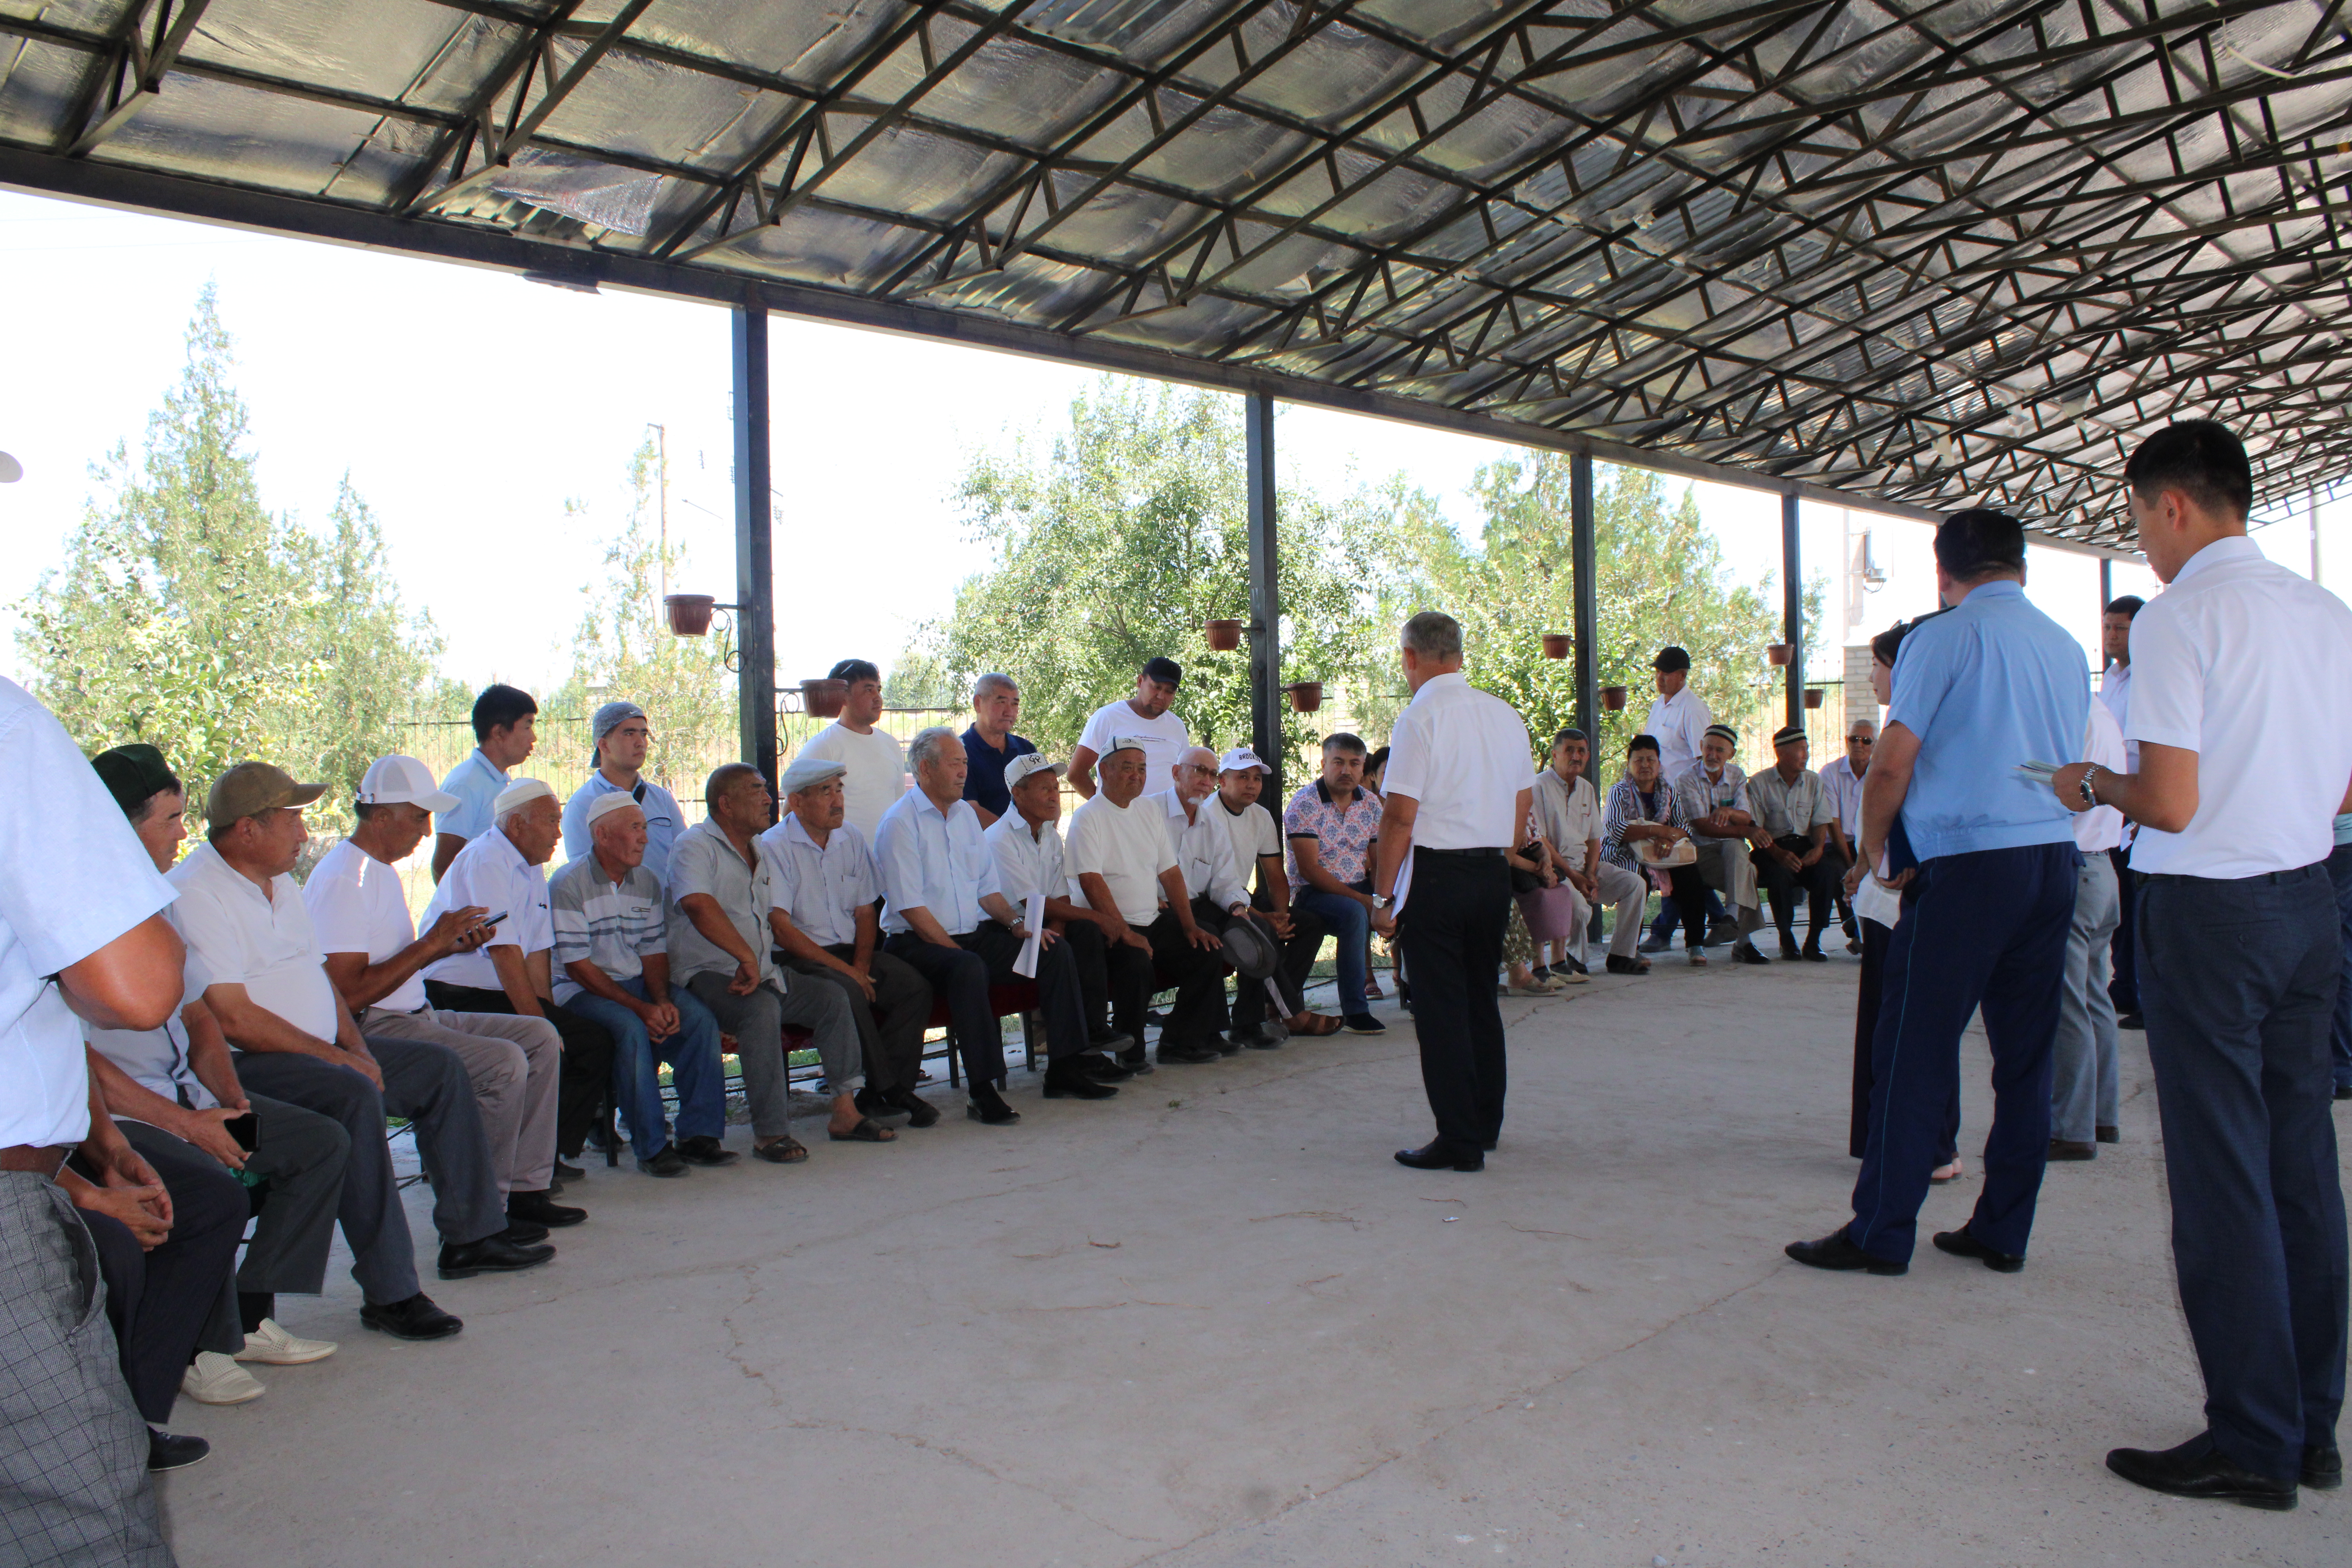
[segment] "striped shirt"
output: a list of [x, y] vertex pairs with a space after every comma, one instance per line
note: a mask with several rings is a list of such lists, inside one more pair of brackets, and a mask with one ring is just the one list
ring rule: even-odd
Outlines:
[[1652, 822], [1687, 830], [1688, 819], [1675, 790], [1662, 776], [1652, 792], [1647, 808], [1631, 775], [1626, 775], [1612, 787], [1604, 811], [1602, 838], [1604, 858], [1612, 863], [1639, 875], [1647, 870], [1624, 836], [1627, 827], [1637, 823]]
[[644, 957], [667, 952], [663, 889], [659, 879], [643, 864], [629, 869], [618, 885], [609, 879], [593, 853], [567, 864], [550, 883], [549, 893], [554, 936], [553, 1001], [562, 1006], [585, 989], [569, 976], [568, 964], [585, 960], [617, 983], [642, 976]]

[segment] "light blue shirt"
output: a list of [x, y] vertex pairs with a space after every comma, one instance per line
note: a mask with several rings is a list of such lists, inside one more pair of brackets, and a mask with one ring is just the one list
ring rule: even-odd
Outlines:
[[2015, 771], [2026, 760], [2069, 763], [2081, 752], [2091, 693], [2082, 649], [2074, 638], [2027, 600], [2019, 583], [1996, 580], [1978, 586], [1951, 611], [1924, 621], [1905, 637], [1895, 666], [1887, 724], [1900, 723], [1920, 739], [1920, 749], [1900, 817], [1917, 860], [2002, 848], [2074, 842], [2073, 816], [2048, 787]]
[[902, 912], [907, 908], [924, 907], [950, 935], [960, 936], [975, 930], [986, 914], [979, 900], [1000, 890], [994, 854], [985, 839], [975, 808], [969, 801], [957, 799], [944, 814], [919, 787], [905, 792], [881, 818], [874, 850], [885, 896], [884, 930], [892, 935], [910, 929]]
[[[684, 824], [676, 797], [659, 784], [641, 777], [633, 794], [646, 816], [649, 838], [642, 865], [666, 884], [671, 849]], [[586, 816], [589, 806], [601, 796], [621, 791], [597, 770], [569, 797], [562, 816], [562, 840], [567, 861], [576, 861], [589, 856], [593, 844]]]
[[471, 841], [492, 828], [493, 802], [511, 781], [506, 772], [492, 764], [478, 746], [441, 782], [442, 791], [458, 796], [458, 805], [436, 816], [436, 832]]
[[825, 846], [818, 847], [797, 814], [787, 811], [780, 822], [759, 836], [757, 842], [772, 874], [773, 908], [782, 910], [793, 926], [820, 947], [855, 945], [858, 909], [871, 905], [882, 889], [873, 857], [856, 828], [845, 822], [830, 831]]

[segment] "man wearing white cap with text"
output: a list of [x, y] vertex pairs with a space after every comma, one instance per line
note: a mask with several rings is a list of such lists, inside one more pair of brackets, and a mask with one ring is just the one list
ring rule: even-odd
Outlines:
[[[1341, 1018], [1307, 1011], [1303, 990], [1328, 929], [1310, 910], [1293, 907], [1280, 830], [1271, 813], [1258, 801], [1271, 769], [1250, 747], [1228, 750], [1220, 760], [1215, 804], [1202, 807], [1225, 826], [1231, 838], [1235, 876], [1247, 887], [1254, 870], [1256, 879], [1249, 899], [1279, 941], [1280, 964], [1276, 977], [1288, 1013], [1281, 1026], [1289, 1034], [1317, 1037], [1340, 1031]], [[1267, 1023], [1268, 999], [1264, 984], [1244, 981], [1238, 984], [1232, 1011], [1233, 1037], [1246, 1045], [1275, 1034]]]
[[592, 773], [565, 804], [562, 816], [562, 842], [567, 862], [588, 858], [593, 847], [588, 807], [605, 795], [623, 793], [634, 801], [644, 814], [648, 839], [643, 865], [658, 880], [666, 880], [670, 850], [684, 825], [679, 805], [670, 791], [641, 774], [652, 742], [646, 710], [631, 700], [609, 700], [596, 710], [592, 725], [593, 753]]
[[421, 938], [415, 931], [397, 869], [431, 831], [435, 814], [453, 808], [457, 798], [438, 789], [421, 761], [395, 754], [376, 760], [361, 781], [353, 833], [323, 856], [302, 889], [330, 979], [366, 1036], [426, 1041], [451, 1048], [464, 1062], [478, 1101], [493, 1165], [510, 1220], [534, 1225], [575, 1223], [546, 1218], [562, 1047], [554, 1026], [544, 1019], [472, 1012], [436, 1013], [428, 1004], [420, 973], [441, 959], [478, 949], [496, 933], [483, 921], [492, 909], [436, 898], [440, 912]]
[[1065, 848], [1059, 828], [1061, 765], [1039, 754], [1016, 755], [1003, 770], [1007, 810], [982, 836], [995, 857], [1000, 891], [1015, 909], [1024, 909], [1032, 894], [1043, 894], [1047, 927], [1064, 939], [1076, 968], [1089, 1036], [1088, 1048], [1077, 1060], [1087, 1074], [1105, 1083], [1121, 1082], [1135, 1072], [1113, 1058], [1136, 1042], [1110, 1027], [1113, 993], [1141, 995], [1130, 1011], [1139, 1015], [1147, 1005], [1152, 975], [1149, 954], [1121, 942], [1128, 928], [1115, 914], [1102, 915], [1070, 899]]
[[578, 1169], [556, 1164], [558, 1155], [572, 1159], [583, 1146], [593, 1110], [609, 1094], [614, 1044], [604, 1026], [553, 1001], [551, 914], [544, 868], [560, 834], [560, 810], [551, 787], [537, 778], [511, 782], [494, 800], [491, 830], [468, 843], [446, 870], [425, 912], [429, 923], [453, 909], [481, 910], [495, 928], [482, 942], [436, 960], [421, 971], [428, 1002], [442, 1013], [510, 1015], [551, 1024], [562, 1040], [552, 1146], [518, 1143], [510, 1213], [518, 1196], [536, 1225], [577, 1224], [584, 1213], [553, 1205], [549, 1191], [557, 1178], [578, 1179]]

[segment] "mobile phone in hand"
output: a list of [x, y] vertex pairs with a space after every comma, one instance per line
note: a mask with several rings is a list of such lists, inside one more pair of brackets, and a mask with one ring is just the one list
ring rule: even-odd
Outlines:
[[249, 1111], [227, 1120], [222, 1125], [241, 1150], [248, 1155], [257, 1149], [259, 1131], [259, 1119], [257, 1112]]

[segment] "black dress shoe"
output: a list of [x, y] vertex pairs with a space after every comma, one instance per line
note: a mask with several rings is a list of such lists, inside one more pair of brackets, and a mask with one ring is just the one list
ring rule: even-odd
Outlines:
[[210, 1445], [206, 1440], [194, 1436], [173, 1434], [151, 1428], [147, 1468], [150, 1473], [161, 1473], [187, 1468], [200, 1462], [209, 1456]]
[[1200, 1065], [1220, 1061], [1223, 1053], [1212, 1047], [1181, 1044], [1171, 1045], [1163, 1040], [1157, 1052], [1159, 1065]]
[[1021, 1121], [1020, 1114], [1007, 1104], [992, 1085], [974, 1082], [971, 1087], [969, 1102], [966, 1108], [967, 1116], [986, 1125], [1009, 1125]]
[[1047, 1099], [1072, 1098], [1087, 1100], [1097, 1100], [1116, 1097], [1119, 1091], [1114, 1085], [1098, 1081], [1073, 1058], [1050, 1061], [1044, 1078], [1043, 1094]]
[[1107, 1029], [1089, 1036], [1087, 1049], [1091, 1052], [1097, 1052], [1108, 1057], [1115, 1057], [1138, 1044], [1133, 1037], [1122, 1032]]
[[2048, 1143], [2046, 1158], [2047, 1162], [2087, 1161], [2095, 1159], [2097, 1152], [2095, 1143], [2053, 1138]]
[[441, 1309], [422, 1292], [390, 1305], [370, 1302], [363, 1304], [359, 1314], [363, 1326], [406, 1341], [433, 1341], [453, 1337], [462, 1330], [462, 1321]]
[[884, 1091], [881, 1098], [891, 1110], [908, 1116], [909, 1128], [920, 1130], [933, 1126], [940, 1120], [940, 1110], [910, 1088], [901, 1087]]
[[585, 1172], [583, 1168], [567, 1163], [560, 1159], [553, 1163], [552, 1174], [560, 1182], [573, 1182], [584, 1180]]
[[2339, 1101], [2352, 1100], [2352, 1085], [2338, 1085], [2334, 1091], [2334, 1100]]
[[2232, 1501], [2246, 1506], [2277, 1511], [2292, 1510], [2298, 1502], [2294, 1480], [2278, 1480], [2244, 1469], [2221, 1454], [2205, 1433], [2170, 1450], [2157, 1451], [2120, 1448], [2108, 1452], [2105, 1461], [2109, 1469], [2122, 1479], [2159, 1493], [2202, 1500]]
[[1393, 1157], [1399, 1164], [1416, 1170], [1449, 1170], [1466, 1173], [1482, 1171], [1485, 1163], [1483, 1152], [1464, 1152], [1456, 1146], [1438, 1139], [1420, 1148], [1398, 1151]]
[[1607, 973], [1614, 974], [1641, 974], [1648, 973], [1645, 962], [1633, 958], [1612, 953], [1606, 956], [1605, 968]]
[[526, 1222], [551, 1228], [562, 1228], [580, 1224], [589, 1216], [584, 1209], [559, 1205], [553, 1202], [544, 1191], [520, 1191], [509, 1193], [506, 1210], [509, 1221]]
[[1751, 942], [1742, 938], [1734, 943], [1730, 954], [1732, 962], [1738, 964], [1758, 965], [1767, 965], [1772, 961], [1756, 948]]
[[698, 1135], [681, 1140], [676, 1144], [676, 1152], [686, 1164], [710, 1167], [721, 1167], [737, 1163], [740, 1156], [738, 1152], [726, 1149], [716, 1136]]
[[1791, 1243], [1783, 1249], [1787, 1257], [1806, 1266], [1833, 1271], [1864, 1270], [1878, 1276], [1900, 1276], [1907, 1273], [1908, 1263], [1887, 1260], [1864, 1252], [1851, 1240], [1843, 1228], [1820, 1240]]
[[1155, 1070], [1145, 1046], [1136, 1045], [1120, 1051], [1116, 1058], [1118, 1064], [1135, 1076], [1148, 1076]]
[[1935, 1234], [1932, 1239], [1936, 1248], [1957, 1257], [1976, 1258], [1994, 1271], [2011, 1274], [2021, 1272], [2025, 1263], [2024, 1256], [2000, 1252], [1975, 1239], [1964, 1225], [1959, 1230]]
[[636, 1160], [637, 1168], [646, 1174], [659, 1178], [677, 1178], [688, 1174], [688, 1163], [676, 1144], [667, 1144], [653, 1156], [640, 1157]]
[[498, 1234], [500, 1238], [518, 1246], [532, 1246], [545, 1241], [550, 1233], [547, 1226], [533, 1222], [510, 1220], [507, 1227]]
[[2110, 1125], [2095, 1125], [2095, 1142], [2110, 1144], [2118, 1143], [2120, 1140], [2119, 1128]]
[[2119, 1029], [2144, 1031], [2146, 1026], [2143, 1016], [2137, 1012], [2123, 1013], [2117, 1016], [2116, 1025]]
[[542, 1265], [556, 1256], [554, 1247], [545, 1245], [519, 1245], [500, 1234], [466, 1244], [444, 1244], [438, 1256], [438, 1275], [445, 1279], [466, 1279], [488, 1272], [517, 1272]]
[[1108, 1084], [1122, 1083], [1135, 1076], [1132, 1070], [1108, 1055], [1089, 1049], [1074, 1058], [1076, 1066], [1096, 1081]]
[[2316, 1489], [2335, 1490], [2343, 1485], [2343, 1469], [2340, 1451], [2335, 1445], [2306, 1445], [2304, 1450], [2299, 1478], [2301, 1484]]
[[1780, 957], [1785, 961], [1797, 961], [1800, 957], [1800, 951], [1798, 945], [1792, 937], [1784, 935], [1780, 942]]
[[1803, 949], [1801, 956], [1805, 962], [1826, 963], [1826, 956], [1817, 943], [1809, 942]]

